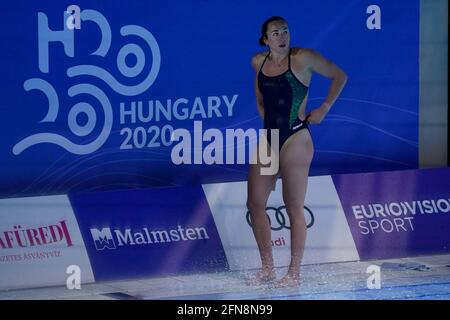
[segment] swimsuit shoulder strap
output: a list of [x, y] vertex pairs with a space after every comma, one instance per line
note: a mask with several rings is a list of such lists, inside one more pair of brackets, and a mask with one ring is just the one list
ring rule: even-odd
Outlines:
[[264, 65], [270, 54], [270, 50], [267, 55], [265, 57], [262, 64], [261, 65], [260, 69], [259, 70], [260, 73]]
[[288, 56], [289, 54], [288, 59], [288, 70], [292, 71], [291, 70], [291, 48], [290, 47], [289, 52]]

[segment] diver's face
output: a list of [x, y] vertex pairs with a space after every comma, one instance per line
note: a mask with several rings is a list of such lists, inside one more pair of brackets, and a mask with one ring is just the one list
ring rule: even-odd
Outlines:
[[270, 48], [272, 50], [283, 50], [283, 48], [289, 48], [290, 36], [288, 26], [285, 22], [278, 21], [274, 21], [269, 24], [267, 30], [265, 42]]

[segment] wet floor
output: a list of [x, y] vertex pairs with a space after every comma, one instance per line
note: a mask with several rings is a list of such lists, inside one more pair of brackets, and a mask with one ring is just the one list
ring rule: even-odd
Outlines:
[[[65, 286], [1, 291], [0, 298], [9, 300], [22, 299], [64, 299], [101, 300], [110, 299], [115, 300], [130, 299], [149, 300], [153, 299], [176, 300], [341, 300], [372, 300], [376, 299], [387, 300], [398, 299], [402, 300], [415, 299], [450, 300], [450, 254], [399, 259], [307, 265], [302, 267], [302, 281], [299, 287], [276, 289], [271, 285], [247, 286], [244, 279], [254, 274], [256, 270], [226, 272], [155, 278], [140, 279], [129, 281], [113, 281], [81, 285], [81, 290], [69, 290]], [[367, 272], [369, 266], [380, 266], [379, 283], [369, 281], [369, 285], [375, 286], [379, 285], [379, 289], [368, 289], [368, 278], [375, 275]], [[281, 278], [286, 273], [286, 268], [276, 268], [277, 278]]]

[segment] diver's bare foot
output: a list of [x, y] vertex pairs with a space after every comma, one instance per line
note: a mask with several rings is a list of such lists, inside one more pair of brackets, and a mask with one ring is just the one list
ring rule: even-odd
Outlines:
[[290, 275], [288, 274], [279, 281], [276, 283], [275, 283], [273, 287], [276, 288], [283, 288], [298, 287], [300, 284], [300, 276], [298, 275]]
[[267, 284], [275, 280], [275, 272], [272, 270], [261, 270], [254, 276], [246, 279], [246, 284], [249, 285], [255, 286], [256, 285], [260, 285]]

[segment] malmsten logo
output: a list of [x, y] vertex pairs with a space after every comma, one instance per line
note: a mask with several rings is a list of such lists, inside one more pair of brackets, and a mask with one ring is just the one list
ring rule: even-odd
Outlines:
[[14, 225], [12, 230], [4, 231], [0, 233], [0, 248], [3, 249], [20, 248], [38, 246], [46, 245], [63, 241], [65, 241], [68, 247], [73, 245], [65, 220], [61, 220], [56, 224], [31, 228], [25, 228], [20, 225]]
[[117, 246], [134, 245], [143, 245], [172, 242], [185, 241], [189, 241], [209, 239], [207, 231], [204, 227], [183, 228], [180, 224], [174, 229], [150, 230], [146, 227], [138, 230], [133, 230], [129, 228], [122, 231], [118, 229], [112, 230], [109, 226], [101, 229], [93, 228], [89, 229], [93, 238], [96, 250], [111, 249], [116, 249]]

